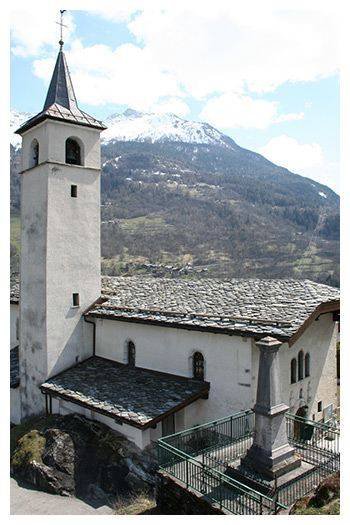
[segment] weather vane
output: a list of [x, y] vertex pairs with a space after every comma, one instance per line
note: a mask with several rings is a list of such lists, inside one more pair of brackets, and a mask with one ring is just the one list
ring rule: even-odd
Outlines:
[[60, 39], [59, 43], [60, 45], [60, 49], [61, 51], [64, 44], [63, 37], [63, 27], [67, 28], [67, 26], [63, 24], [63, 14], [67, 11], [65, 10], [60, 10], [60, 22], [56, 22], [59, 26], [60, 24]]

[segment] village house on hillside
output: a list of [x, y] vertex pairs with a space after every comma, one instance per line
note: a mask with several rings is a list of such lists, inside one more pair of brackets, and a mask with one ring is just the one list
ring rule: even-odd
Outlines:
[[195, 281], [159, 278], [131, 277], [103, 277], [101, 286], [100, 263], [100, 132], [105, 128], [103, 124], [79, 109], [61, 45], [43, 110], [20, 127], [18, 131], [22, 138], [21, 264], [20, 281], [14, 276], [11, 289], [11, 420], [14, 424], [34, 414], [76, 412], [104, 423], [126, 436], [142, 449], [158, 438], [254, 406], [257, 387], [259, 352], [256, 342], [268, 335], [280, 341], [280, 384], [283, 400], [293, 412], [317, 421], [329, 418], [337, 403], [336, 348], [339, 313], [339, 290], [306, 280], [281, 280], [235, 279], [228, 281], [205, 279]]

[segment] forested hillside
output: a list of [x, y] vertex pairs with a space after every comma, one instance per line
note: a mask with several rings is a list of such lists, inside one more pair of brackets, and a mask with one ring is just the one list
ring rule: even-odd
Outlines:
[[[102, 147], [101, 207], [102, 269], [104, 273], [114, 274], [151, 273], [157, 275], [223, 277], [258, 277], [271, 278], [284, 277], [309, 278], [335, 285], [339, 285], [339, 197], [327, 187], [278, 167], [256, 153], [241, 148], [232, 140], [206, 124], [194, 128], [174, 116], [172, 122], [160, 123], [166, 131], [149, 134], [148, 129], [154, 129], [155, 124], [147, 122], [148, 128], [130, 140], [130, 120], [137, 118], [130, 114], [123, 119], [111, 116], [109, 134], [105, 136]], [[18, 234], [19, 190], [19, 150], [11, 146], [11, 207], [14, 229]], [[13, 266], [17, 266], [19, 243], [14, 234], [11, 248]], [[125, 128], [126, 117], [129, 128]], [[124, 127], [120, 130], [120, 120]]]

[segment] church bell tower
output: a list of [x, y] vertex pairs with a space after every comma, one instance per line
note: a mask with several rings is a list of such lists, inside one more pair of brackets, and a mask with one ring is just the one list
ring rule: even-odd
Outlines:
[[44, 411], [44, 397], [40, 391], [40, 386], [45, 380], [92, 354], [90, 328], [83, 320], [82, 314], [100, 295], [101, 286], [100, 275], [100, 133], [105, 127], [102, 123], [79, 109], [67, 65], [61, 37], [59, 52], [43, 109], [40, 113], [23, 124], [16, 132], [22, 136], [21, 209], [20, 323], [20, 354], [21, 400], [22, 418]]

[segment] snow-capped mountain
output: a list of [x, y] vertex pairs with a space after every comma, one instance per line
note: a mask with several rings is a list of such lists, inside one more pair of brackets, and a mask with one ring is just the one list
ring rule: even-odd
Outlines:
[[233, 150], [237, 147], [234, 141], [206, 123], [185, 120], [173, 114], [169, 113], [164, 114], [158, 113], [144, 113], [131, 109], [127, 109], [124, 113], [112, 115], [105, 120], [108, 129], [104, 131], [102, 137], [103, 143], [118, 141], [129, 141], [154, 143], [175, 142], [180, 142], [190, 144], [198, 144], [219, 145]]
[[20, 126], [23, 123], [33, 116], [32, 114], [26, 112], [22, 112], [15, 110], [11, 110], [10, 115], [10, 142], [15, 149], [19, 148], [21, 144], [21, 137], [14, 133]]

